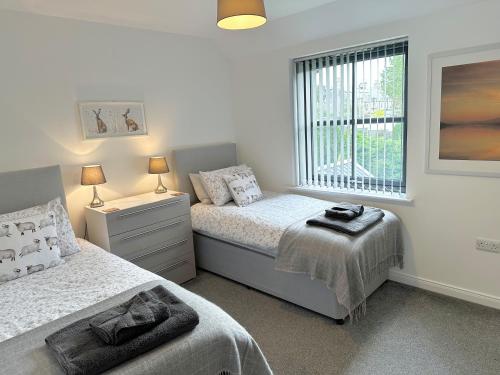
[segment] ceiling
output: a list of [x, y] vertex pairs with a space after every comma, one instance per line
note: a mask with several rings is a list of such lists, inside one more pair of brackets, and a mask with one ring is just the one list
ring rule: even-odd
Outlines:
[[60, 17], [188, 35], [212, 39], [216, 45], [230, 57], [239, 57], [268, 50], [377, 25], [409, 18], [437, 11], [468, 2], [475, 2], [480, 0], [286, 0], [265, 0], [269, 22], [261, 28], [251, 30], [235, 31], [221, 30], [216, 25], [216, 16], [217, 0], [43, 0], [0, 0], [0, 8]]
[[[137, 27], [174, 33], [205, 37], [217, 34], [216, 22], [217, 0], [85, 0], [0, 0], [0, 7], [6, 9], [29, 12], [47, 15], [120, 25]], [[337, 0], [265, 0], [267, 14], [270, 21], [297, 13], [329, 3], [335, 2]]]

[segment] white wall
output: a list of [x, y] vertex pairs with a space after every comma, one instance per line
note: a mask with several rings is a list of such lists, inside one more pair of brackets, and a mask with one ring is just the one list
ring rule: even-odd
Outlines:
[[[91, 200], [91, 188], [79, 186], [80, 166], [90, 163], [102, 163], [108, 180], [100, 189], [102, 198], [106, 200], [151, 190], [155, 187], [156, 176], [147, 175], [147, 156], [165, 153], [176, 146], [234, 140], [232, 120], [228, 63], [212, 46], [211, 41], [183, 36], [5, 11], [0, 11], [0, 156], [0, 171], [13, 170], [56, 164], [62, 165], [71, 218], [79, 235], [83, 229], [83, 206]], [[90, 100], [144, 100], [149, 134], [141, 137], [83, 141], [76, 103]]]
[[428, 94], [427, 87], [427, 67], [429, 53], [496, 42], [500, 42], [500, 24], [498, 20], [500, 1], [485, 1], [421, 17], [310, 42], [239, 60], [233, 66], [236, 136], [241, 160], [254, 167], [260, 182], [268, 189], [283, 190], [294, 183], [293, 123], [290, 94], [291, 90], [290, 58], [405, 35], [409, 35], [409, 89], [408, 176], [409, 196], [415, 200], [412, 206], [385, 204], [377, 205], [394, 211], [402, 218], [407, 238], [407, 250], [404, 270], [391, 274], [394, 279], [491, 305], [500, 307], [500, 255], [476, 251], [474, 247], [475, 238], [479, 236], [500, 239], [500, 179], [424, 174], [426, 118]]

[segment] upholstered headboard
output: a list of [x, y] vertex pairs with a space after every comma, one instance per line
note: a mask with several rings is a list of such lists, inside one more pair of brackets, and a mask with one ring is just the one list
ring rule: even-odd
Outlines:
[[237, 164], [236, 144], [232, 143], [226, 143], [222, 144], [208, 145], [182, 148], [173, 151], [173, 160], [177, 189], [183, 192], [189, 193], [191, 197], [191, 204], [198, 201], [189, 178], [189, 173], [197, 173], [200, 171], [208, 171], [232, 166]]
[[55, 198], [60, 197], [63, 204], [66, 208], [66, 200], [61, 175], [61, 171], [59, 166], [51, 166], [49, 167], [0, 173], [0, 214], [12, 212], [46, 203]]

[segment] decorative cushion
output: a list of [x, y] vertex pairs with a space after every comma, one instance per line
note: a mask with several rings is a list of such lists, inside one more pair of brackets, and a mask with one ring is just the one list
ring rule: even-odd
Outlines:
[[1, 233], [0, 240], [0, 284], [32, 273], [41, 271], [47, 268], [56, 266], [64, 262], [60, 255], [59, 241], [56, 228], [56, 216], [54, 212], [49, 211], [46, 213], [25, 217], [20, 220], [0, 222]]
[[224, 175], [223, 177], [233, 198], [235, 202], [238, 206], [246, 206], [250, 204], [263, 198], [262, 192], [252, 171], [248, 170], [232, 174], [233, 175]]
[[201, 180], [201, 176], [198, 174], [194, 174], [190, 173], [189, 176], [195, 192], [198, 199], [201, 203], [206, 204], [212, 204], [212, 202], [205, 189]]
[[226, 183], [223, 177], [225, 175], [231, 175], [236, 173], [250, 170], [249, 166], [243, 165], [239, 165], [217, 170], [211, 171], [206, 172], [200, 171], [200, 176], [205, 189], [213, 203], [218, 206], [222, 206], [233, 199], [229, 191]]
[[80, 249], [66, 211], [61, 202], [61, 198], [57, 198], [44, 205], [37, 206], [7, 214], [0, 215], [0, 223], [4, 221], [14, 221], [28, 216], [32, 216], [38, 214], [43, 214], [51, 211], [55, 214], [57, 235], [59, 239], [59, 247], [61, 252], [61, 256], [66, 256], [71, 255], [80, 251]]

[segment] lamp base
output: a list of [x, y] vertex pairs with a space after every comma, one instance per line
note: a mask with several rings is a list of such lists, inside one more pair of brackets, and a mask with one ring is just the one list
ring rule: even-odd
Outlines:
[[162, 182], [161, 175], [158, 175], [158, 184], [155, 190], [153, 191], [157, 194], [162, 194], [167, 192], [168, 191], [166, 187], [164, 186]]
[[104, 202], [98, 195], [96, 186], [93, 186], [93, 195], [94, 193], [93, 199], [89, 205], [92, 208], [96, 208], [104, 206]]

